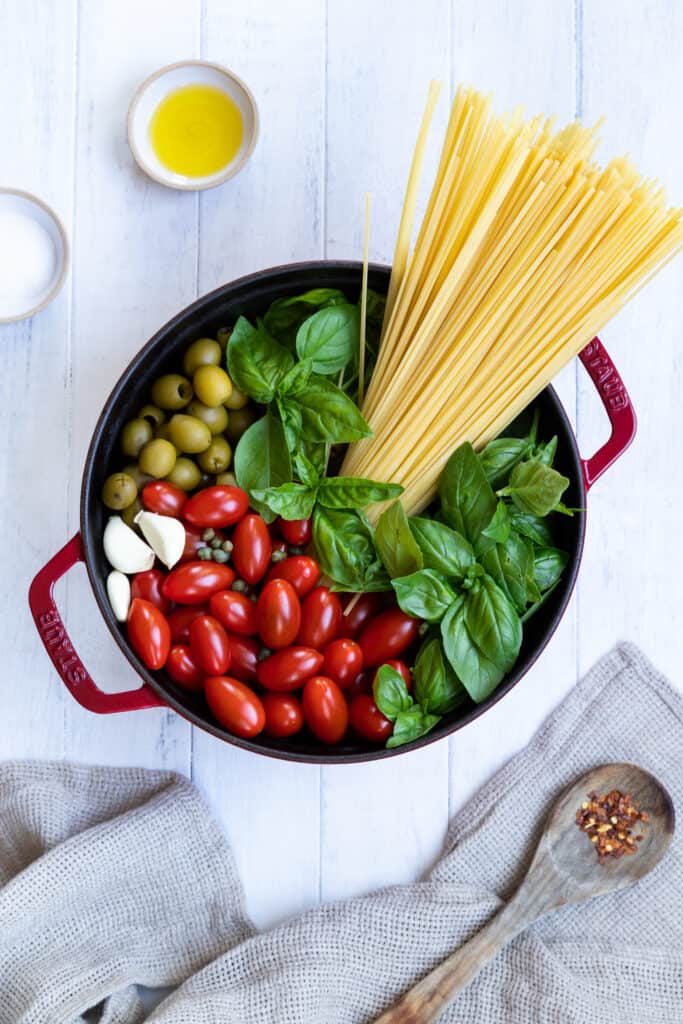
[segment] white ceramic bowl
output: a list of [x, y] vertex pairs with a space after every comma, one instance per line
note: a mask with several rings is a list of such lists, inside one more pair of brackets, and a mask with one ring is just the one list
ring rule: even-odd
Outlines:
[[[135, 94], [128, 112], [128, 141], [134, 157], [141, 169], [153, 179], [165, 186], [188, 191], [194, 191], [215, 187], [237, 174], [247, 161], [256, 144], [259, 128], [258, 110], [253, 95], [245, 83], [225, 67], [210, 62], [195, 60], [172, 64], [158, 70], [142, 83]], [[150, 126], [152, 117], [160, 102], [171, 92], [185, 85], [212, 85], [221, 90], [233, 100], [242, 115], [244, 130], [242, 142], [236, 155], [230, 163], [213, 174], [202, 177], [187, 176], [173, 172], [159, 161], [151, 145]]]
[[[23, 300], [13, 300], [11, 294], [5, 294], [0, 286], [0, 324], [10, 323], [31, 317], [46, 307], [55, 297], [63, 286], [67, 274], [69, 262], [69, 245], [65, 228], [56, 213], [38, 197], [25, 191], [8, 188], [0, 188], [0, 211], [13, 213], [28, 217], [47, 233], [53, 247], [53, 261], [51, 273], [39, 290]], [[6, 239], [0, 238], [0, 245], [12, 244]]]

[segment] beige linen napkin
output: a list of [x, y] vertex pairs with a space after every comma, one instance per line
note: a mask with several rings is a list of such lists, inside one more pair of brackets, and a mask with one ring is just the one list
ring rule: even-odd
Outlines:
[[[106, 999], [97, 1019], [108, 1024], [137, 1024], [146, 1017], [131, 985], [180, 985], [149, 1017], [149, 1024], [357, 1024], [373, 1021], [401, 992], [478, 929], [513, 890], [528, 864], [538, 832], [556, 793], [576, 775], [603, 761], [633, 760], [662, 778], [679, 808], [683, 799], [683, 700], [632, 646], [622, 645], [599, 663], [550, 717], [527, 748], [509, 762], [451, 823], [443, 856], [426, 881], [319, 908], [267, 933], [257, 936], [245, 916], [232, 858], [195, 790], [185, 781], [171, 774], [45, 765], [6, 765], [0, 773], [0, 1024], [72, 1024], [89, 1007]], [[522, 934], [487, 967], [444, 1015], [444, 1022], [491, 1024], [679, 1024], [683, 1019], [683, 865], [680, 831], [665, 862], [638, 886], [580, 907], [562, 909]]]

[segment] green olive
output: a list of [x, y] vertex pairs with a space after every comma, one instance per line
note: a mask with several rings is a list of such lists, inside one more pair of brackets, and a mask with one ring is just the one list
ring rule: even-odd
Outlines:
[[153, 479], [151, 476], [143, 473], [138, 465], [133, 463], [125, 466], [122, 471], [125, 474], [131, 477], [135, 483], [138, 491], [141, 491], [143, 487]]
[[152, 428], [148, 422], [144, 419], [136, 418], [126, 423], [122, 429], [120, 442], [123, 453], [128, 456], [133, 457], [137, 457], [142, 447], [152, 439], [153, 433]]
[[[154, 437], [160, 439], [172, 442], [170, 431], [170, 423], [166, 422], [159, 427], [155, 432]], [[177, 454], [181, 454], [181, 450], [174, 445]]]
[[121, 512], [121, 517], [126, 524], [133, 529], [138, 530], [137, 526], [134, 522], [135, 516], [144, 509], [138, 496], [126, 509]]
[[257, 418], [257, 414], [252, 406], [248, 405], [241, 409], [230, 412], [228, 426], [225, 433], [230, 442], [235, 444], [248, 428]]
[[190, 454], [195, 454], [205, 451], [211, 443], [212, 437], [209, 427], [200, 419], [184, 414], [175, 414], [171, 419], [169, 425], [169, 439], [180, 451]]
[[142, 471], [156, 478], [166, 477], [172, 470], [176, 461], [176, 451], [173, 444], [169, 441], [161, 438], [156, 438], [144, 446], [139, 455], [139, 464]]
[[196, 463], [191, 459], [181, 456], [176, 459], [176, 462], [172, 470], [165, 478], [168, 482], [173, 484], [184, 491], [192, 491], [199, 485], [201, 478], [201, 473]]
[[232, 389], [232, 382], [226, 371], [218, 366], [213, 365], [209, 366], [200, 366], [195, 372], [193, 378], [193, 386], [198, 399], [206, 405], [212, 407], [223, 404], [230, 396]]
[[224, 472], [230, 464], [232, 457], [232, 450], [228, 442], [222, 437], [214, 437], [209, 446], [203, 453], [198, 456], [197, 461], [202, 470], [214, 474]]
[[193, 396], [192, 386], [187, 378], [177, 374], [166, 374], [155, 381], [152, 387], [152, 399], [154, 404], [165, 410], [178, 410], [184, 408], [191, 400]]
[[249, 401], [248, 396], [242, 392], [233, 385], [231, 393], [224, 402], [225, 407], [233, 411], [242, 409]]
[[186, 351], [183, 360], [183, 370], [188, 377], [191, 377], [200, 366], [213, 365], [220, 365], [222, 357], [222, 349], [218, 342], [209, 338], [200, 338], [191, 345]]
[[237, 486], [237, 482], [234, 473], [230, 472], [223, 472], [216, 475], [215, 481], [215, 485]]
[[226, 350], [232, 332], [232, 328], [222, 327], [217, 330], [216, 336], [217, 340], [223, 351]]
[[107, 478], [102, 489], [102, 498], [105, 505], [109, 508], [115, 510], [123, 510], [132, 504], [137, 497], [138, 489], [134, 479], [125, 473], [114, 473]]
[[205, 423], [209, 428], [212, 434], [220, 434], [224, 432], [228, 425], [228, 414], [224, 405], [220, 405], [215, 407], [210, 407], [205, 405], [195, 398], [188, 406], [186, 410], [188, 415], [195, 417]]
[[163, 410], [151, 404], [147, 404], [142, 408], [138, 414], [138, 418], [145, 419], [152, 427], [154, 431], [156, 429], [166, 421], [166, 415]]

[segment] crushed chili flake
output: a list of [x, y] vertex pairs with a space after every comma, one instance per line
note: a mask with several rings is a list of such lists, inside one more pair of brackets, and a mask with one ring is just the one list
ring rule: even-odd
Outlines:
[[594, 845], [599, 860], [603, 861], [610, 857], [617, 858], [637, 852], [637, 844], [643, 840], [643, 834], [633, 835], [633, 827], [640, 821], [644, 826], [649, 820], [649, 815], [632, 802], [631, 794], [613, 790], [600, 796], [595, 790], [587, 794], [588, 798], [576, 812], [575, 821], [580, 830], [586, 833]]

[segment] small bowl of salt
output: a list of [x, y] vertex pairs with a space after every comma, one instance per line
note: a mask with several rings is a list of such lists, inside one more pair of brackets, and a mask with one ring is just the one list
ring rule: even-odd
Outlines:
[[47, 306], [61, 289], [67, 274], [69, 259], [69, 248], [65, 229], [56, 214], [40, 198], [23, 191], [0, 188], [0, 324], [18, 321], [32, 316]]

